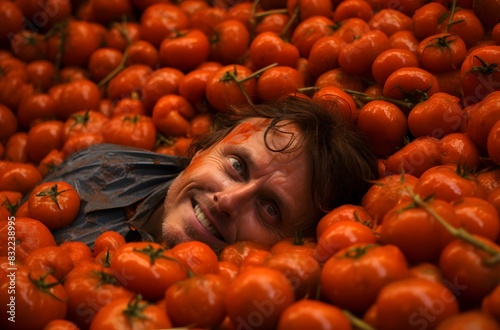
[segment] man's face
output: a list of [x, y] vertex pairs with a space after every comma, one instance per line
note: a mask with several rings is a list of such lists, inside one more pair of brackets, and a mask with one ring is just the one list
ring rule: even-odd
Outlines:
[[[312, 225], [317, 213], [313, 201], [311, 187], [311, 166], [308, 162], [307, 155], [300, 147], [292, 152], [279, 153], [270, 151], [264, 144], [264, 133], [270, 121], [259, 118], [250, 118], [238, 126], [220, 142], [208, 149], [200, 151], [193, 158], [191, 164], [173, 182], [167, 195], [162, 228], [164, 241], [168, 245], [174, 245], [180, 242], [194, 240], [201, 241], [215, 248], [219, 248], [237, 241], [250, 240], [266, 244], [272, 244], [281, 238], [292, 236], [295, 231]], [[280, 149], [289, 143], [291, 135], [273, 132], [268, 140], [274, 149]], [[293, 125], [288, 125], [282, 130], [300, 135], [299, 130]]]

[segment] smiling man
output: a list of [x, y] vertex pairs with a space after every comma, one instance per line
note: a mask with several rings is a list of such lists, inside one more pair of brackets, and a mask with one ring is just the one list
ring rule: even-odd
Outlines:
[[377, 174], [377, 160], [364, 136], [338, 112], [314, 101], [297, 97], [288, 97], [275, 102], [235, 108], [229, 113], [217, 117], [213, 133], [196, 141], [191, 148], [192, 157], [185, 159], [132, 148], [113, 145], [99, 145], [88, 148], [71, 157], [44, 181], [64, 180], [73, 185], [83, 198], [79, 216], [73, 224], [54, 233], [57, 241], [74, 240], [83, 241], [91, 246], [96, 237], [104, 230], [116, 230], [132, 239], [153, 240], [171, 247], [183, 241], [198, 240], [218, 249], [237, 241], [248, 240], [269, 244], [300, 231], [306, 236], [314, 236], [316, 223], [326, 212], [339, 205], [359, 202]]

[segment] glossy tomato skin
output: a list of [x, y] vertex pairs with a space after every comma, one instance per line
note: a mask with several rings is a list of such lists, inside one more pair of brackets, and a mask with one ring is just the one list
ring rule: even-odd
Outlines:
[[459, 68], [464, 60], [466, 55], [466, 46], [461, 37], [450, 33], [439, 33], [430, 36], [422, 40], [418, 45], [417, 52], [421, 67], [432, 72], [444, 71]]
[[316, 227], [316, 237], [320, 237], [327, 228], [331, 225], [337, 222], [342, 221], [356, 221], [361, 223], [369, 227], [369, 228], [373, 228], [375, 225], [374, 221], [363, 206], [359, 205], [351, 204], [344, 204], [333, 209], [326, 213], [319, 221]]
[[475, 49], [470, 52], [462, 64], [460, 70], [462, 91], [463, 91], [464, 104], [468, 105], [477, 103], [492, 92], [499, 89], [500, 73], [495, 69], [498, 65], [500, 53], [500, 45], [496, 45], [492, 46], [486, 46]]
[[179, 31], [175, 33], [161, 42], [159, 50], [160, 62], [163, 66], [174, 67], [184, 72], [188, 72], [194, 69], [209, 58], [210, 50], [210, 45], [208, 37], [200, 30], [196, 29], [190, 29], [192, 30]]
[[111, 269], [97, 264], [86, 266], [81, 263], [69, 273], [64, 283], [64, 288], [68, 296], [68, 312], [66, 318], [76, 323], [82, 329], [88, 329], [98, 311], [113, 300], [120, 298], [126, 298], [131, 299], [134, 293], [124, 288], [118, 281], [115, 276], [121, 274], [113, 273]]
[[430, 136], [423, 136], [412, 140], [402, 148], [398, 150], [387, 158], [385, 162], [385, 168], [386, 174], [408, 173], [418, 178], [427, 170], [435, 166], [440, 165], [440, 157], [438, 139]]
[[[102, 308], [95, 316], [90, 326], [89, 330], [102, 330], [100, 329], [114, 330], [130, 328], [141, 329], [153, 329], [172, 328], [172, 323], [162, 308], [136, 296], [131, 298], [119, 298], [112, 301]], [[134, 316], [129, 317], [125, 311], [126, 311]]]
[[[1, 328], [10, 329], [42, 329], [50, 320], [64, 318], [67, 310], [67, 295], [61, 283], [51, 275], [31, 268], [27, 266], [17, 266], [14, 273], [15, 279], [12, 279], [15, 283], [15, 301], [14, 318], [15, 322], [10, 321], [7, 316], [3, 317], [0, 321]], [[6, 276], [2, 276], [0, 283], [0, 300], [3, 306], [9, 306], [8, 304], [12, 302], [13, 292], [9, 293], [9, 287], [11, 285], [11, 277]], [[49, 288], [44, 288], [44, 286], [49, 286]], [[10, 306], [9, 310], [12, 310]]]
[[347, 309], [355, 313], [364, 313], [374, 302], [380, 290], [385, 286], [394, 281], [404, 278], [408, 275], [408, 266], [405, 257], [399, 248], [393, 245], [363, 244], [355, 244], [337, 253], [324, 263], [321, 273], [321, 293], [327, 300], [338, 307]]
[[[250, 69], [241, 65], [226, 65], [215, 72], [208, 80], [206, 88], [206, 97], [211, 106], [220, 112], [226, 112], [230, 111], [230, 106], [245, 104], [248, 102], [247, 97], [254, 102], [256, 98], [256, 82], [255, 78], [248, 78], [252, 73]], [[238, 86], [236, 79], [241, 80], [246, 78], [246, 80], [240, 84], [248, 97], [245, 96]]]
[[232, 63], [237, 63], [247, 51], [250, 44], [250, 34], [245, 25], [237, 19], [226, 19], [215, 26], [212, 32], [212, 35], [210, 39], [211, 45], [209, 53], [210, 53], [209, 58], [214, 61], [216, 61], [224, 65], [228, 65]]
[[411, 193], [418, 179], [418, 178], [410, 174], [403, 173], [401, 174], [395, 174], [386, 176], [376, 181], [368, 190], [365, 194], [362, 199], [361, 205], [377, 225], [381, 223], [386, 213], [399, 204], [411, 201]]
[[460, 165], [442, 165], [432, 167], [424, 172], [419, 178], [419, 179], [415, 186], [414, 192], [425, 198], [432, 195], [436, 198], [450, 202], [463, 197], [473, 197], [486, 198], [486, 194], [482, 189], [473, 176], [468, 174]]
[[408, 115], [408, 128], [414, 137], [427, 136], [431, 136], [440, 139], [447, 135], [458, 131], [461, 125], [463, 116], [462, 108], [460, 104], [460, 98], [450, 94], [441, 92], [437, 92], [424, 101], [420, 102], [411, 109]]
[[[12, 257], [14, 255], [11, 248], [15, 247], [15, 260], [18, 261], [23, 262], [31, 252], [43, 247], [50, 246], [57, 246], [53, 235], [45, 225], [39, 221], [35, 219], [27, 217], [16, 216], [14, 224], [12, 220], [7, 219], [0, 221], [0, 237], [2, 238], [2, 242], [8, 242], [0, 246], [0, 256]], [[14, 228], [15, 231], [16, 244], [7, 243], [13, 241], [8, 237], [14, 237]]]
[[69, 254], [62, 248], [58, 246], [49, 246], [47, 247], [43, 247], [33, 251], [29, 254], [25, 260], [25, 264], [31, 268], [38, 270], [43, 273], [49, 273], [62, 283], [69, 272], [74, 268], [74, 264]]
[[442, 322], [437, 326], [436, 330], [464, 330], [470, 328], [476, 328], [486, 330], [494, 330], [499, 328], [498, 322], [492, 317], [480, 311], [465, 311], [453, 316], [448, 318]]
[[165, 301], [167, 313], [174, 326], [182, 326], [193, 325], [200, 328], [215, 327], [219, 326], [226, 316], [225, 307], [225, 296], [229, 282], [226, 278], [218, 274], [199, 274], [175, 283], [166, 290], [165, 295]]
[[255, 37], [251, 42], [249, 48], [249, 55], [253, 63], [257, 69], [276, 63], [281, 66], [288, 66], [294, 68], [296, 66], [300, 56], [299, 51], [296, 46], [286, 41], [276, 33], [272, 32], [262, 32]]
[[368, 244], [377, 243], [377, 238], [372, 230], [372, 229], [360, 222], [347, 220], [343, 220], [332, 224], [323, 231], [322, 235], [318, 237], [318, 243], [315, 249], [314, 254], [315, 259], [319, 262], [324, 262], [339, 251], [349, 247], [352, 245], [361, 243]]
[[133, 115], [123, 114], [125, 115], [116, 116], [111, 118], [104, 128], [103, 137], [106, 142], [152, 150], [154, 148], [156, 141], [156, 136], [157, 130], [152, 118], [146, 115]]
[[144, 242], [130, 242], [117, 249], [113, 255], [111, 262], [111, 269], [119, 274], [123, 274], [118, 280], [125, 288], [141, 294], [146, 299], [152, 301], [156, 301], [162, 298], [165, 291], [172, 284], [187, 277], [187, 271], [184, 266], [160, 245], [156, 243]]
[[[453, 293], [442, 283], [416, 278], [409, 278], [390, 283], [383, 288], [378, 296], [374, 305], [376, 316], [375, 327], [382, 330], [403, 329], [419, 329], [424, 326], [429, 329], [435, 329], [438, 324], [444, 320], [459, 313], [459, 306]], [[439, 313], [434, 309], [439, 303]]]
[[28, 205], [30, 217], [37, 219], [44, 223], [49, 229], [54, 230], [65, 227], [74, 221], [80, 210], [80, 204], [81, 200], [79, 195], [73, 186], [63, 181], [57, 181], [53, 182], [45, 182], [38, 185], [35, 188], [30, 194], [28, 198]]
[[459, 219], [461, 224], [460, 227], [464, 228], [468, 232], [475, 235], [481, 236], [494, 242], [497, 240], [500, 232], [500, 220], [498, 212], [493, 204], [486, 199], [477, 197], [464, 197], [451, 202], [456, 215]]
[[181, 242], [170, 249], [170, 252], [174, 255], [177, 260], [183, 264], [185, 268], [189, 270], [193, 274], [197, 275], [206, 274], [218, 274], [218, 257], [214, 250], [213, 250], [205, 243], [197, 241], [191, 241], [189, 242]]
[[[438, 260], [442, 250], [447, 244], [453, 240], [453, 236], [432, 216], [423, 208], [414, 206], [413, 202], [406, 202], [395, 207], [386, 214], [383, 219], [380, 231], [380, 240], [386, 244], [392, 244], [398, 246], [403, 252], [408, 261], [412, 263], [419, 262], [434, 262]], [[453, 227], [458, 228], [459, 224], [458, 220], [455, 216], [453, 207], [447, 202], [439, 199], [435, 199], [427, 202], [429, 206], [433, 208], [435, 212]]]
[[283, 311], [294, 302], [295, 298], [291, 285], [285, 275], [280, 271], [266, 267], [256, 266], [239, 273], [235, 279], [231, 281], [228, 287], [225, 299], [226, 311], [234, 327], [252, 327], [255, 329], [268, 329], [275, 328]]
[[[442, 271], [444, 278], [454, 285], [454, 289], [457, 293], [457, 298], [463, 307], [472, 306], [481, 302], [483, 298], [499, 285], [500, 275], [500, 264], [488, 265], [485, 261], [492, 256], [474, 247], [470, 244], [458, 239], [449, 243], [443, 250], [439, 259], [439, 266]], [[493, 242], [476, 235], [474, 237], [491, 248], [498, 254], [500, 250], [499, 246]]]
[[407, 118], [400, 108], [393, 104], [383, 100], [375, 100], [367, 103], [359, 109], [356, 124], [360, 129], [368, 135], [370, 142], [374, 151], [377, 156], [383, 158], [387, 157], [394, 152], [397, 148], [402, 146], [404, 137], [408, 131], [408, 127]]
[[296, 330], [310, 328], [319, 329], [331, 329], [348, 330], [352, 329], [350, 322], [346, 315], [343, 313], [341, 309], [333, 305], [320, 301], [309, 299], [302, 299], [289, 306], [283, 313], [280, 318], [277, 328], [279, 330]]
[[492, 161], [497, 164], [500, 164], [500, 121], [497, 121], [493, 126], [488, 134], [487, 141], [486, 145], [488, 154]]

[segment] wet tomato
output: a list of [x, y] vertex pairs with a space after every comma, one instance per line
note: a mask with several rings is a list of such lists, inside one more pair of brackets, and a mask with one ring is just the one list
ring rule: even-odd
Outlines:
[[172, 35], [162, 41], [159, 48], [160, 63], [164, 66], [176, 68], [184, 72], [188, 72], [191, 71], [207, 60], [210, 54], [210, 45], [208, 37], [200, 30], [196, 29], [190, 29], [192, 30], [178, 31], [174, 32]]
[[303, 299], [294, 303], [284, 310], [280, 318], [277, 328], [279, 330], [295, 330], [304, 329], [309, 327], [320, 330], [332, 329], [345, 330], [350, 330], [351, 326], [350, 321], [340, 308], [324, 302], [310, 299]]

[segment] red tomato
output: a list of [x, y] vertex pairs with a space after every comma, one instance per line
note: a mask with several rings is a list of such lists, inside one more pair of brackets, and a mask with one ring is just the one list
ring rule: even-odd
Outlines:
[[177, 260], [183, 264], [185, 268], [189, 270], [193, 274], [197, 275], [206, 274], [214, 274], [218, 273], [218, 257], [214, 250], [204, 243], [196, 241], [192, 241], [188, 242], [183, 242], [176, 245], [172, 248], [170, 250]]
[[411, 193], [418, 179], [414, 176], [406, 173], [396, 174], [386, 176], [376, 181], [368, 190], [365, 194], [362, 199], [361, 205], [366, 211], [376, 224], [380, 224], [383, 218], [387, 212], [399, 204], [402, 203], [411, 201]]
[[135, 85], [134, 88], [138, 89], [147, 114], [151, 113], [154, 106], [161, 97], [168, 94], [178, 94], [180, 85], [185, 76], [183, 72], [175, 68], [163, 67], [165, 68], [160, 68], [153, 71], [149, 71], [140, 82], [139, 85]]
[[467, 48], [474, 46], [479, 41], [483, 39], [485, 34], [485, 30], [482, 23], [472, 10], [467, 8], [457, 8], [453, 13], [450, 9], [441, 17], [439, 26], [440, 32], [448, 32], [460, 36], [465, 43]]
[[0, 40], [4, 41], [8, 40], [9, 35], [16, 33], [22, 29], [23, 25], [23, 12], [16, 3], [8, 1], [2, 1], [0, 4], [0, 19], [3, 23], [0, 29]]
[[383, 86], [383, 92], [384, 96], [400, 100], [407, 100], [416, 104], [426, 99], [440, 90], [438, 80], [433, 74], [426, 70], [415, 67], [405, 67], [396, 70], [387, 78], [385, 83]]
[[461, 164], [472, 171], [480, 169], [481, 167], [480, 155], [479, 150], [475, 143], [471, 141], [470, 137], [464, 133], [457, 132], [446, 135], [438, 142], [440, 151], [440, 163], [444, 165], [447, 164]]
[[294, 302], [294, 294], [291, 285], [285, 275], [280, 271], [266, 267], [262, 267], [256, 266], [248, 269], [238, 274], [234, 280], [230, 282], [226, 292], [225, 301], [226, 310], [233, 326], [238, 327], [251, 327], [255, 329], [268, 329], [276, 327], [284, 310]]
[[232, 244], [226, 245], [222, 250], [219, 255], [219, 261], [228, 261], [234, 264], [239, 267], [244, 260], [249, 254], [251, 252], [257, 250], [269, 250], [269, 246], [258, 243], [251, 241], [239, 241]]
[[379, 30], [383, 32], [387, 37], [389, 37], [396, 32], [406, 30], [411, 30], [412, 18], [404, 13], [398, 8], [397, 9], [387, 8], [383, 8], [376, 12], [368, 22], [369, 27], [373, 30]]
[[489, 94], [482, 100], [476, 104], [472, 104], [464, 108], [466, 119], [464, 122], [464, 126], [463, 130], [478, 147], [482, 152], [487, 150], [487, 143], [488, 135], [495, 124], [500, 118], [500, 91], [494, 91]]
[[45, 182], [38, 185], [31, 191], [28, 200], [29, 215], [45, 224], [49, 229], [54, 230], [66, 227], [74, 221], [80, 210], [80, 196], [73, 186], [63, 181], [56, 181], [54, 182]]
[[[460, 239], [455, 239], [446, 246], [442, 252], [439, 261], [439, 266], [442, 271], [444, 278], [448, 280], [456, 294], [458, 300], [465, 306], [473, 306], [479, 303], [494, 289], [499, 285], [500, 273], [500, 264], [487, 264], [487, 260], [493, 256]], [[500, 248], [497, 244], [479, 236], [472, 236], [482, 244], [495, 251], [497, 258], [500, 252]]]
[[305, 86], [303, 76], [298, 70], [288, 66], [275, 66], [264, 71], [258, 78], [256, 88], [257, 96], [261, 102], [265, 102], [277, 100], [288, 94], [293, 94]]
[[[20, 103], [17, 109], [17, 117], [20, 127], [28, 129], [40, 121], [52, 119], [57, 117], [57, 104], [54, 98], [51, 94], [43, 93], [38, 93], [25, 97]], [[6, 130], [5, 134], [8, 134], [8, 128]], [[10, 127], [6, 125], [5, 128]]]
[[317, 90], [313, 95], [312, 99], [320, 102], [325, 104], [326, 108], [334, 112], [338, 112], [342, 113], [343, 117], [347, 120], [353, 123], [355, 122], [358, 114], [356, 102], [354, 101], [353, 97], [339, 87], [333, 86], [324, 86]]
[[54, 149], [60, 150], [63, 144], [63, 121], [59, 120], [49, 120], [45, 121], [42, 121], [36, 124], [29, 129], [28, 134], [26, 149], [30, 160], [37, 164], [51, 151]]
[[332, 224], [324, 230], [322, 234], [318, 239], [318, 243], [315, 249], [314, 254], [315, 259], [319, 262], [324, 262], [339, 251], [355, 244], [369, 244], [376, 243], [377, 238], [372, 230], [365, 225], [359, 222], [348, 220], [342, 220], [344, 221], [339, 221]]
[[500, 56], [500, 46], [485, 46], [475, 49], [468, 54], [461, 66], [460, 74], [461, 76], [461, 85], [463, 93], [463, 101], [465, 105], [469, 105], [477, 103], [483, 99], [492, 92], [500, 89], [499, 85], [500, 79], [500, 73], [497, 69]]
[[192, 105], [183, 97], [175, 94], [169, 94], [161, 97], [156, 103], [153, 109], [151, 117], [156, 128], [159, 132], [167, 136], [186, 136], [189, 130], [190, 124], [190, 120], [195, 116], [196, 112]]
[[294, 45], [286, 41], [276, 33], [272, 32], [263, 32], [258, 34], [257, 34], [250, 44], [249, 53], [250, 59], [257, 69], [265, 67], [274, 63], [281, 66], [287, 66], [292, 68], [296, 67], [298, 61], [300, 56], [298, 48]]
[[5, 171], [0, 172], [0, 190], [4, 190], [15, 191], [20, 192], [24, 196], [26, 195], [41, 181], [42, 177], [36, 166], [31, 163], [26, 163], [8, 162], [8, 164], [4, 170]]
[[375, 100], [367, 103], [359, 109], [356, 124], [369, 138], [372, 147], [377, 156], [383, 158], [387, 157], [399, 148], [403, 146], [404, 138], [408, 131], [408, 127], [406, 115], [395, 105], [389, 102], [381, 100]]
[[68, 275], [64, 282], [64, 288], [68, 296], [68, 312], [65, 318], [76, 323], [81, 329], [88, 328], [98, 311], [113, 300], [121, 298], [132, 298], [133, 293], [121, 286], [112, 271], [108, 268], [96, 264], [91, 266], [84, 266], [80, 264], [81, 266], [75, 268]]
[[460, 36], [449, 33], [438, 33], [427, 37], [420, 42], [417, 49], [417, 53], [421, 67], [432, 72], [444, 71], [459, 68], [464, 60], [466, 55], [466, 45]]
[[278, 270], [285, 274], [292, 286], [294, 294], [296, 300], [314, 296], [317, 294], [320, 282], [321, 264], [309, 253], [298, 250], [292, 251], [292, 250], [279, 253], [272, 253], [267, 256], [261, 264], [263, 266]]
[[157, 130], [151, 117], [144, 115], [136, 115], [132, 116], [128, 115], [119, 115], [111, 118], [108, 123], [104, 127], [103, 136], [106, 142], [152, 150], [154, 148], [156, 141], [156, 136]]
[[446, 135], [456, 132], [460, 128], [462, 121], [462, 109], [460, 105], [460, 98], [446, 93], [437, 92], [424, 101], [420, 102], [411, 109], [408, 115], [408, 128], [414, 137], [427, 136], [432, 136], [439, 139]]
[[117, 250], [118, 248], [126, 243], [124, 236], [117, 232], [109, 230], [104, 232], [98, 236], [95, 240], [93, 247], [93, 254], [95, 258], [98, 255], [102, 252], [112, 252]]
[[170, 37], [164, 39], [161, 43], [159, 49], [160, 63], [165, 66], [176, 68], [184, 72], [188, 72], [194, 69], [209, 58], [210, 50], [210, 45], [208, 37], [200, 30], [196, 29], [190, 29], [192, 30], [178, 31], [174, 32]]
[[486, 198], [486, 194], [473, 176], [469, 174], [467, 169], [464, 169], [462, 165], [456, 165], [441, 165], [432, 167], [425, 171], [419, 178], [414, 188], [414, 192], [425, 198], [431, 195], [439, 199], [445, 200], [450, 202], [463, 197], [471, 197], [475, 196], [481, 198]]
[[333, 30], [334, 22], [330, 19], [326, 17], [322, 16], [314, 16], [304, 20], [300, 22], [292, 32], [291, 43], [297, 47], [302, 58], [303, 57], [308, 58], [311, 49], [313, 45], [316, 41], [322, 37], [332, 34]]
[[374, 303], [377, 296], [382, 288], [390, 283], [404, 278], [408, 276], [408, 267], [405, 257], [399, 248], [393, 245], [360, 244], [356, 244], [340, 251], [327, 260], [323, 266], [321, 273], [321, 291], [328, 301], [341, 308], [347, 309], [355, 313], [363, 313]]
[[[340, 67], [338, 61], [338, 57], [341, 50], [347, 43], [341, 37], [334, 35], [330, 35], [328, 36], [322, 37], [315, 41], [311, 48], [308, 58], [309, 64], [309, 68], [314, 77], [318, 77], [325, 72]], [[358, 0], [349, 0], [351, 1], [362, 2]]]
[[372, 63], [371, 72], [376, 82], [382, 86], [383, 86], [386, 80], [392, 73], [398, 69], [405, 67], [417, 67], [420, 65], [417, 56], [411, 51], [407, 49], [391, 48], [384, 51], [377, 56]]
[[424, 279], [414, 278], [409, 278], [390, 283], [381, 290], [374, 305], [376, 317], [375, 324], [371, 324], [380, 330], [399, 329], [419, 329], [424, 326], [429, 329], [435, 329], [442, 321], [459, 313], [459, 307], [453, 292], [441, 283]]
[[13, 134], [17, 132], [18, 128], [18, 119], [15, 113], [11, 109], [4, 105], [0, 104], [0, 124], [2, 127], [2, 131], [0, 134], [0, 142], [5, 143]]
[[189, 27], [189, 19], [186, 13], [179, 7], [171, 3], [158, 2], [149, 6], [142, 12], [140, 19], [140, 31], [141, 39], [149, 42], [154, 46], [158, 48], [163, 40], [175, 31], [180, 31]]
[[111, 269], [119, 275], [117, 279], [127, 289], [141, 294], [146, 299], [152, 301], [156, 301], [162, 298], [166, 289], [174, 283], [187, 277], [187, 271], [183, 265], [175, 258], [173, 254], [164, 249], [160, 244], [148, 242], [129, 242], [116, 250], [113, 255], [111, 262]]
[[225, 297], [230, 281], [218, 274], [199, 274], [177, 282], [170, 286], [165, 293], [165, 301], [167, 313], [173, 325], [178, 327], [187, 326], [192, 326], [202, 328], [210, 328], [219, 326], [226, 316]]
[[[208, 80], [206, 88], [206, 97], [211, 106], [213, 106], [218, 112], [225, 112], [229, 111], [231, 106], [236, 106], [249, 103], [256, 98], [256, 81], [254, 77], [251, 77], [251, 70], [243, 66], [237, 64], [224, 66], [215, 72]], [[241, 84], [241, 90], [238, 84]]]
[[[406, 202], [398, 205], [386, 213], [382, 221], [380, 232], [380, 240], [386, 244], [391, 244], [399, 247], [409, 262], [413, 263], [420, 262], [434, 262], [438, 260], [442, 250], [447, 244], [453, 240], [453, 237], [437, 219], [423, 208], [415, 205], [414, 202]], [[434, 211], [438, 215], [446, 222], [453, 227], [457, 228], [461, 225], [455, 215], [454, 210], [450, 203], [437, 199], [433, 199], [426, 202]]]
[[81, 111], [90, 109], [93, 110], [98, 109], [99, 104], [101, 97], [101, 95], [97, 84], [90, 80], [86, 79], [80, 79], [78, 80], [64, 83], [59, 91], [56, 90], [57, 85], [51, 88], [48, 93], [51, 94], [56, 102], [58, 116], [64, 120], [70, 117], [71, 114]]
[[463, 197], [452, 202], [452, 205], [455, 211], [456, 217], [459, 219], [460, 227], [464, 229], [471, 234], [481, 236], [492, 241], [496, 241], [500, 231], [500, 219], [498, 213], [493, 204], [482, 198], [474, 197]]
[[284, 310], [280, 318], [277, 328], [279, 330], [300, 330], [308, 328], [320, 330], [333, 329], [344, 330], [348, 330], [352, 329], [350, 321], [340, 308], [336, 306], [309, 298], [300, 300], [294, 303]]
[[138, 296], [130, 298], [120, 298], [113, 300], [100, 309], [95, 316], [90, 325], [90, 330], [107, 329], [122, 329], [126, 328], [147, 329], [151, 329], [172, 328], [172, 323], [162, 308], [147, 301], [143, 300]]
[[219, 62], [224, 65], [228, 65], [233, 63], [237, 63], [247, 51], [250, 44], [250, 34], [245, 25], [237, 19], [226, 19], [215, 26], [211, 34], [210, 41], [211, 45], [210, 52], [210, 56], [211, 60]]
[[485, 312], [485, 314], [492, 316], [498, 321], [500, 320], [500, 285], [499, 285], [489, 293], [483, 300], [481, 304], [481, 310]]
[[487, 145], [486, 143], [488, 154], [489, 156], [492, 161], [500, 165], [500, 121], [499, 119], [491, 128], [487, 138]]
[[499, 328], [498, 322], [493, 318], [485, 313], [478, 311], [463, 311], [444, 320], [437, 326], [436, 330], [463, 330], [471, 328], [475, 328], [487, 330], [495, 330]]
[[[10, 276], [3, 276], [0, 280], [0, 301], [3, 306], [9, 306], [3, 311], [7, 310], [7, 315], [0, 319], [0, 327], [7, 329], [41, 329], [51, 320], [64, 318], [67, 310], [67, 295], [61, 283], [49, 273], [42, 272], [38, 270], [34, 270], [27, 266], [17, 266], [15, 271], [9, 274], [14, 274], [14, 277]], [[9, 287], [13, 288], [11, 283], [15, 283], [15, 296]], [[13, 319], [9, 320], [12, 315]], [[12, 300], [14, 296], [16, 300]]]
[[352, 42], [345, 45], [339, 52], [338, 60], [340, 67], [350, 74], [363, 75], [371, 73], [373, 63], [380, 54], [390, 48], [390, 44], [388, 36], [383, 32], [379, 30], [372, 30], [363, 34]]
[[430, 136], [423, 136], [413, 140], [397, 151], [388, 157], [385, 163], [385, 169], [388, 174], [407, 173], [419, 178], [425, 171], [432, 167], [440, 164], [440, 157], [438, 143], [439, 140]]
[[41, 274], [50, 273], [55, 278], [60, 281], [63, 282], [68, 274], [74, 267], [73, 261], [68, 253], [62, 248], [58, 246], [45, 246], [47, 247], [42, 247], [31, 252], [24, 261], [25, 265], [29, 266], [33, 270], [38, 270]]

